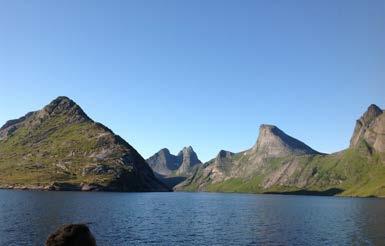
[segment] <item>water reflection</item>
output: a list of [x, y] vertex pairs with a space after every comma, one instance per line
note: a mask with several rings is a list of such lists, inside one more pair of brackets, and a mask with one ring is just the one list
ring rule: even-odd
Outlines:
[[137, 244], [170, 245], [180, 244], [185, 245], [251, 245], [255, 244], [286, 245], [382, 245], [385, 239], [385, 199], [370, 198], [366, 199], [330, 197], [232, 194], [204, 193], [92, 193], [70, 192], [37, 192], [0, 190], [0, 245], [41, 245], [49, 234], [63, 223], [88, 223], [100, 245], [124, 245], [128, 243]]

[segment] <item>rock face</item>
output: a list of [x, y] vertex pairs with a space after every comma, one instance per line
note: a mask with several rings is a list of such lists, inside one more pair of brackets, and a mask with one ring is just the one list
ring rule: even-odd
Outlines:
[[314, 150], [302, 142], [286, 134], [275, 126], [269, 125], [261, 125], [258, 139], [255, 145], [248, 150], [238, 153], [233, 153], [226, 151], [222, 151], [213, 159], [197, 168], [191, 176], [174, 188], [178, 190], [234, 192], [269, 193], [283, 193], [306, 194], [333, 195], [337, 194], [353, 196], [385, 196], [385, 140], [385, 113], [375, 105], [371, 105], [368, 110], [357, 122], [351, 142], [350, 148], [334, 154], [323, 154]]
[[169, 191], [167, 187], [155, 177], [151, 169], [139, 153], [123, 139], [101, 124], [92, 121], [76, 103], [67, 97], [59, 97], [41, 110], [29, 113], [19, 119], [8, 121], [0, 130], [0, 187], [40, 187], [55, 190], [100, 190], [123, 191]]
[[177, 170], [181, 164], [181, 158], [178, 156], [172, 155], [167, 148], [164, 148], [159, 151], [148, 159], [147, 158], [147, 162], [149, 165], [153, 170], [155, 172], [162, 175], [169, 175], [173, 172]]
[[267, 156], [274, 157], [281, 157], [286, 156], [290, 154], [298, 155], [313, 154], [320, 154], [302, 142], [286, 134], [276, 126], [264, 124], [260, 126], [259, 132], [259, 136], [256, 144], [252, 149], [253, 152], [259, 153]]
[[188, 176], [196, 165], [202, 164], [200, 160], [198, 159], [197, 155], [191, 146], [183, 148], [176, 156], [171, 154], [168, 149], [164, 148], [159, 151], [151, 157], [147, 159], [147, 162], [154, 172], [164, 176]]
[[350, 148], [358, 148], [367, 147], [370, 151], [385, 152], [385, 115], [384, 111], [377, 106], [372, 104], [359, 120], [357, 120], [353, 135], [350, 142]]
[[177, 171], [176, 172], [177, 175], [183, 175], [187, 174], [191, 171], [193, 167], [199, 164], [201, 164], [201, 161], [198, 159], [197, 154], [196, 154], [191, 146], [187, 146], [189, 147], [184, 147], [178, 154], [178, 158], [182, 161]]

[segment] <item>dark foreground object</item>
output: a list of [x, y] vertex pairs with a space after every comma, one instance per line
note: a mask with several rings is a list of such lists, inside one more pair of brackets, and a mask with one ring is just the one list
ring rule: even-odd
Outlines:
[[48, 237], [45, 245], [48, 246], [96, 246], [95, 240], [92, 234], [87, 226], [83, 224], [72, 224], [68, 225], [65, 225], [61, 227], [56, 231]]

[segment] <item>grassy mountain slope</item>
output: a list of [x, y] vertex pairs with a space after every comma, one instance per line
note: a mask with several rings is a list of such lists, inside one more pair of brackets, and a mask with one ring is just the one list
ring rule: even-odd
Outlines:
[[339, 194], [349, 196], [385, 196], [385, 166], [379, 155], [371, 156], [367, 156], [354, 149], [349, 149], [340, 153], [329, 155], [301, 156], [282, 158], [273, 158], [265, 160], [264, 167], [247, 176], [235, 175], [233, 176], [229, 175], [219, 180], [212, 178], [212, 175], [215, 169], [207, 169], [210, 163], [206, 164], [206, 168], [199, 168], [197, 172], [177, 188], [189, 191], [235, 192], [258, 193], [287, 193], [331, 195]]
[[122, 139], [104, 126], [91, 120], [76, 103], [65, 97], [59, 97], [41, 110], [30, 113], [20, 119], [7, 122], [0, 130], [0, 186], [5, 187], [38, 187], [48, 189], [89, 189], [135, 191], [157, 191], [168, 190], [165, 186], [157, 180], [145, 161], [135, 149]]
[[266, 193], [305, 194], [360, 196], [385, 196], [385, 113], [375, 105], [371, 105], [361, 118], [357, 122], [350, 147], [343, 151], [328, 155], [319, 153], [294, 140], [275, 127], [262, 124], [256, 145], [252, 148], [240, 153], [228, 155], [219, 154], [216, 158], [206, 163], [201, 167], [190, 177], [176, 187], [177, 190], [199, 191], [232, 192]]

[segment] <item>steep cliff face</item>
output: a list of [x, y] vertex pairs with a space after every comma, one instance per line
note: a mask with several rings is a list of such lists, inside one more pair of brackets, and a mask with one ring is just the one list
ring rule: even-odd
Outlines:
[[363, 114], [361, 118], [357, 120], [353, 135], [350, 142], [350, 147], [357, 149], [368, 148], [369, 151], [385, 152], [385, 115], [384, 111], [377, 106], [373, 104], [369, 106], [367, 111]]
[[92, 121], [76, 103], [67, 97], [59, 97], [40, 110], [29, 113], [19, 119], [8, 121], [0, 130], [0, 187], [19, 187], [48, 189], [91, 190], [138, 191], [165, 191], [170, 190], [155, 177], [151, 169], [137, 151], [125, 141], [102, 124]]
[[155, 172], [162, 175], [170, 175], [174, 172], [180, 167], [181, 159], [179, 156], [172, 155], [168, 149], [164, 148], [159, 151], [148, 159], [147, 158], [147, 162], [154, 172]]
[[[285, 193], [333, 195], [337, 194], [359, 196], [385, 196], [385, 179], [384, 132], [385, 124], [383, 111], [373, 104], [358, 122], [351, 141], [351, 147], [343, 151], [328, 155], [317, 152], [302, 142], [289, 136], [275, 126], [267, 125], [261, 125], [257, 143], [250, 149], [240, 153], [222, 152], [214, 159], [204, 164], [182, 183], [174, 188], [178, 190], [196, 190], [211, 191], [267, 193], [272, 192]], [[364, 145], [366, 151], [362, 151]]]
[[275, 157], [283, 157], [289, 155], [291, 155], [320, 154], [302, 142], [286, 134], [276, 126], [264, 124], [260, 126], [259, 132], [259, 136], [257, 142], [250, 152], [250, 154], [259, 154], [264, 156]]
[[201, 162], [198, 158], [197, 155], [191, 146], [187, 146], [189, 147], [184, 147], [178, 154], [179, 159], [183, 160], [182, 161], [177, 171], [176, 172], [177, 175], [185, 175], [190, 173], [194, 167], [195, 166], [201, 164]]

